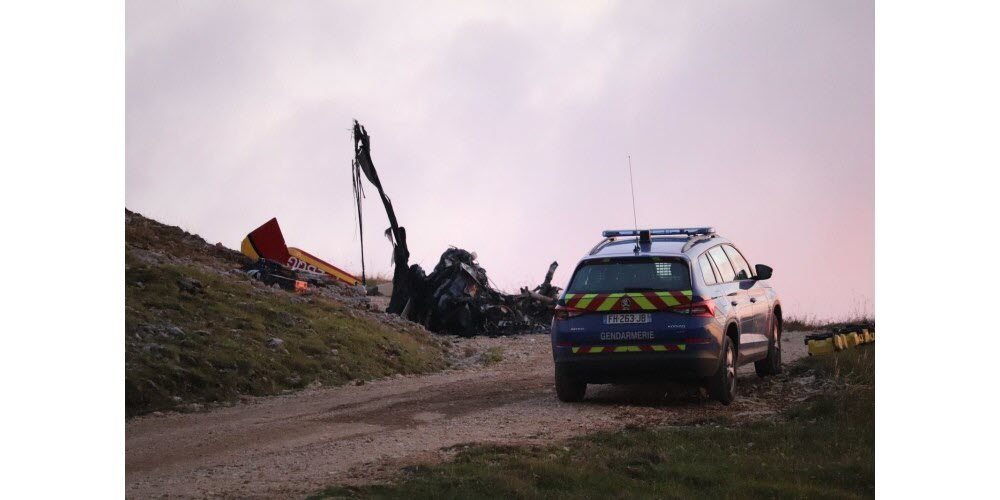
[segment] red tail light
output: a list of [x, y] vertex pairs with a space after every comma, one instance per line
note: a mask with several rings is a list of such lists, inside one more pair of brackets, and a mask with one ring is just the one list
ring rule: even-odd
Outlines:
[[554, 314], [554, 319], [559, 321], [578, 316], [584, 313], [585, 310], [560, 305], [555, 307]]
[[713, 300], [697, 302], [671, 308], [671, 311], [682, 314], [701, 317], [715, 317], [715, 305]]

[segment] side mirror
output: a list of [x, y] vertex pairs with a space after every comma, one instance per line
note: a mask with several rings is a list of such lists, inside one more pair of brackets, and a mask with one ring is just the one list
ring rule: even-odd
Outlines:
[[758, 280], [766, 280], [771, 278], [773, 272], [772, 268], [766, 265], [760, 264], [755, 264], [756, 278]]

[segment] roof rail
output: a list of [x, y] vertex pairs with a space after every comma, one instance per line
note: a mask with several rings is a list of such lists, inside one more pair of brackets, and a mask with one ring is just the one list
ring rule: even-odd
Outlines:
[[702, 242], [710, 240], [718, 236], [713, 227], [693, 227], [691, 228], [670, 228], [643, 230], [606, 230], [602, 233], [605, 238], [600, 241], [589, 251], [588, 255], [594, 255], [599, 251], [609, 244], [618, 240], [618, 238], [631, 237], [643, 237], [641, 233], [648, 232], [649, 236], [682, 235], [691, 236], [682, 248], [682, 252], [685, 252], [694, 246]]
[[615, 237], [606, 237], [596, 244], [590, 251], [587, 255], [593, 255], [595, 254], [606, 245], [615, 241]]
[[712, 239], [718, 236], [714, 233], [707, 234], [697, 235], [689, 239], [682, 248], [681, 253], [686, 252], [694, 246], [698, 244]]
[[634, 229], [632, 230], [604, 230], [602, 234], [605, 238], [614, 237], [629, 237], [640, 236], [640, 232], [644, 231], [648, 231], [651, 236], [684, 235], [692, 236], [697, 235], [715, 234], [714, 228], [710, 227], [690, 227], [688, 228], [667, 228], [643, 230]]

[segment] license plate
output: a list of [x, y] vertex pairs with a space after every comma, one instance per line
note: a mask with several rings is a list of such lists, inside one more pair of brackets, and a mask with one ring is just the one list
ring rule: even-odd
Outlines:
[[636, 324], [651, 323], [651, 314], [647, 313], [629, 313], [627, 314], [608, 314], [604, 316], [604, 324]]

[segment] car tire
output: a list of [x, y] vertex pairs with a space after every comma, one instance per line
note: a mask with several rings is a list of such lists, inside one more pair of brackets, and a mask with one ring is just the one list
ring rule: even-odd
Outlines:
[[737, 361], [737, 354], [731, 339], [727, 335], [723, 339], [722, 354], [717, 372], [708, 379], [708, 390], [712, 397], [720, 402], [724, 405], [730, 404], [735, 398], [736, 375]]
[[755, 370], [758, 376], [763, 377], [782, 373], [781, 344], [781, 333], [777, 318], [773, 318], [771, 337], [769, 344], [767, 356], [765, 359], [755, 362]]
[[555, 377], [556, 393], [559, 400], [563, 402], [578, 402], [584, 399], [586, 391], [586, 383], [570, 375], [563, 369], [557, 366], [555, 372]]

